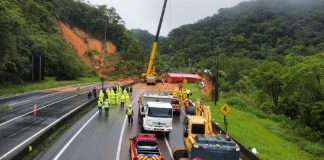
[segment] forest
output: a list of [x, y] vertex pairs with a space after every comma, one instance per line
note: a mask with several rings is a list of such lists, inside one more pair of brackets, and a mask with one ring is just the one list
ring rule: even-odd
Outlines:
[[[204, 69], [211, 70], [210, 76], [214, 78], [218, 56], [219, 76], [219, 85], [221, 94], [221, 98], [225, 98], [232, 105], [253, 112], [258, 112], [260, 116], [282, 122], [286, 121], [293, 122], [285, 126], [294, 130], [310, 140], [323, 143], [324, 137], [324, 42], [324, 1], [320, 0], [256, 0], [243, 2], [231, 8], [220, 9], [217, 14], [201, 20], [196, 23], [182, 26], [171, 31], [168, 36], [161, 41], [158, 49], [157, 68], [179, 68], [183, 71], [203, 73]], [[189, 68], [189, 58], [191, 62], [191, 68]]]
[[80, 59], [71, 46], [67, 44], [58, 27], [58, 21], [62, 21], [85, 31], [93, 37], [103, 41], [105, 38], [105, 26], [106, 28], [106, 40], [112, 41], [117, 47], [117, 49], [121, 56], [121, 62], [138, 60], [143, 63], [138, 63], [130, 62], [127, 68], [132, 68], [134, 63], [137, 70], [144, 62], [144, 51], [130, 31], [126, 30], [124, 23], [114, 8], [103, 5], [99, 6], [95, 6], [78, 1], [70, 0], [0, 0], [0, 84], [21, 84], [25, 82], [31, 81], [31, 70], [32, 66], [31, 59], [33, 55], [40, 55], [44, 57], [45, 63], [45, 77], [53, 77], [57, 80], [63, 80], [74, 79], [82, 76], [93, 75], [95, 74], [93, 67], [87, 65]]

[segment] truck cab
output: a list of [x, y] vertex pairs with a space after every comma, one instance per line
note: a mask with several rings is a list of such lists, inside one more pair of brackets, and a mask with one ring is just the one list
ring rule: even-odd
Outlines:
[[154, 134], [139, 134], [130, 139], [130, 152], [131, 158], [132, 160], [149, 159], [160, 160], [164, 160], [164, 157], [159, 150], [157, 140]]
[[147, 106], [145, 111], [145, 115], [143, 118], [142, 130], [144, 131], [163, 132], [167, 134], [167, 137], [171, 131], [172, 133], [172, 126], [173, 112], [172, 107], [170, 103], [160, 102], [147, 102]]

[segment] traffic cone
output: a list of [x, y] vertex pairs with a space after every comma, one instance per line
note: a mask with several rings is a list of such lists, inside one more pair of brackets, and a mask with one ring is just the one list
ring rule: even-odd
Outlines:
[[37, 110], [37, 105], [35, 103], [33, 111], [34, 112], [34, 116], [36, 116]]

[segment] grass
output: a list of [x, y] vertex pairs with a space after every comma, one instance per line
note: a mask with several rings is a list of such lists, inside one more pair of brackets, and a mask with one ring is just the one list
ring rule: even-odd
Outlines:
[[[228, 131], [230, 135], [249, 148], [256, 148], [259, 153], [258, 154], [259, 157], [264, 160], [291, 160], [296, 159], [300, 160], [321, 159], [321, 155], [316, 156], [309, 153], [305, 151], [298, 141], [298, 140], [302, 138], [282, 126], [282, 124], [268, 119], [263, 119], [249, 112], [243, 111], [238, 108], [231, 106], [232, 109], [230, 113], [227, 117], [228, 123]], [[201, 95], [198, 87], [194, 84], [189, 84], [188, 86], [193, 94], [192, 99], [203, 99], [204, 101], [208, 101], [212, 111], [212, 117], [213, 121], [218, 122], [223, 128], [223, 116], [219, 110], [220, 106], [225, 102], [222, 98], [216, 106], [209, 100]], [[317, 146], [321, 148], [322, 150], [321, 146]]]
[[30, 82], [19, 85], [8, 84], [3, 86], [0, 86], [0, 96], [5, 95], [11, 95], [17, 93], [21, 93], [33, 90], [44, 89], [55, 87], [59, 87], [60, 86], [78, 84], [83, 83], [96, 82], [100, 81], [100, 78], [95, 76], [91, 77], [82, 77], [76, 80], [58, 81], [57, 81], [52, 78], [45, 78], [47, 79], [41, 82], [33, 82], [35, 83]]
[[13, 107], [8, 105], [4, 105], [6, 106], [0, 106], [0, 112], [7, 112], [13, 109]]

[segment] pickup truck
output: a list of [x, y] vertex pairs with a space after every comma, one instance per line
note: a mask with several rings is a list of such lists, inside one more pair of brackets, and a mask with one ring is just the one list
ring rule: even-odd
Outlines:
[[148, 159], [155, 160], [164, 160], [164, 156], [161, 153], [158, 147], [157, 140], [154, 134], [139, 134], [130, 139], [130, 150], [131, 160], [150, 160]]

